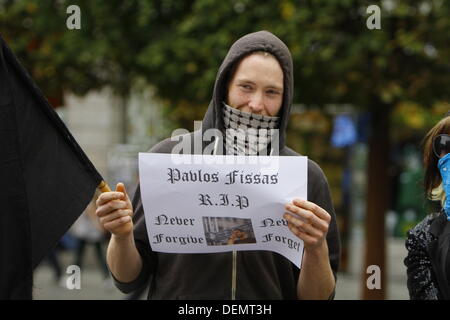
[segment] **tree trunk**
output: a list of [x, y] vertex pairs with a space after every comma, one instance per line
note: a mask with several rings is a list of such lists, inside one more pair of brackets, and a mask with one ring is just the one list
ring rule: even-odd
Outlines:
[[[389, 208], [389, 186], [390, 182], [389, 171], [389, 106], [380, 104], [372, 108], [373, 112], [371, 122], [372, 126], [369, 141], [368, 170], [367, 204], [365, 226], [365, 256], [362, 277], [363, 292], [362, 299], [367, 300], [380, 300], [385, 299], [386, 293], [386, 288], [385, 239], [385, 214]], [[374, 281], [369, 281], [372, 285], [378, 280], [381, 287], [369, 289], [368, 284], [369, 278]], [[369, 266], [375, 266], [375, 269], [368, 269]], [[380, 273], [376, 272], [378, 266]], [[376, 279], [378, 273], [381, 277]]]
[[121, 123], [120, 121], [121, 127], [120, 129], [121, 133], [121, 143], [123, 144], [127, 144], [128, 140], [128, 111], [127, 113], [128, 107], [128, 95], [123, 95], [118, 99], [120, 99], [120, 103]]

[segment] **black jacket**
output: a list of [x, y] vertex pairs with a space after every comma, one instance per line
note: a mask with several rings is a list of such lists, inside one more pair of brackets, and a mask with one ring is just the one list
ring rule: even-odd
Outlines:
[[[141, 273], [134, 282], [126, 284], [115, 282], [123, 292], [129, 292], [145, 285], [150, 285], [149, 299], [230, 299], [232, 295], [232, 270], [234, 265], [236, 273], [236, 299], [297, 299], [296, 289], [299, 273], [299, 269], [287, 259], [276, 253], [265, 251], [248, 251], [238, 252], [234, 263], [232, 252], [207, 254], [170, 254], [153, 252], [150, 247], [140, 195], [139, 189], [134, 199], [135, 217], [134, 215], [135, 228], [134, 232], [136, 245], [143, 259], [144, 266]], [[279, 156], [299, 156], [294, 151], [285, 146], [285, 134], [292, 101], [293, 79], [292, 60], [288, 49], [285, 44], [271, 33], [263, 31], [244, 36], [233, 44], [220, 68], [217, 76], [212, 99], [202, 123], [202, 129], [182, 137], [191, 140], [191, 153], [199, 153], [193, 147], [193, 141], [198, 138], [202, 141], [201, 136], [205, 130], [213, 128], [223, 130], [223, 124], [221, 108], [225, 99], [227, 83], [234, 64], [249, 53], [262, 50], [272, 53], [279, 61], [284, 73], [284, 95], [280, 115]], [[308, 199], [325, 209], [332, 217], [327, 238], [331, 268], [336, 277], [340, 257], [340, 244], [335, 215], [326, 178], [319, 166], [309, 159], [308, 164]], [[149, 152], [162, 153], [171, 153], [174, 146], [179, 142], [166, 139], [152, 148]], [[207, 148], [205, 141], [201, 152]]]
[[449, 284], [450, 278], [450, 261], [449, 257], [450, 231], [450, 222], [447, 221], [445, 213], [442, 212], [437, 215], [430, 215], [408, 232], [406, 243], [408, 254], [404, 261], [407, 268], [407, 285], [411, 299], [423, 300], [450, 299], [450, 288]]

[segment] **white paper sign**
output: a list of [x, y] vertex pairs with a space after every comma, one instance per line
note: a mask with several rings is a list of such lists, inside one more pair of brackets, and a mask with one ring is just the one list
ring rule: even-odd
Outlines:
[[303, 251], [303, 242], [288, 229], [287, 222], [283, 217], [285, 204], [290, 202], [295, 198], [307, 199], [307, 157], [288, 157], [185, 155], [177, 155], [177, 161], [169, 154], [139, 153], [139, 165], [141, 192], [150, 244], [153, 251], [171, 253], [207, 253], [240, 250], [264, 250], [276, 252], [284, 256], [300, 268]]

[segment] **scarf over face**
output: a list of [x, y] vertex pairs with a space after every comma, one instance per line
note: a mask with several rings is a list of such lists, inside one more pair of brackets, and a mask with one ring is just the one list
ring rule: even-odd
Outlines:
[[443, 208], [446, 214], [448, 222], [449, 220], [450, 222], [450, 153], [448, 153], [438, 161], [438, 168], [439, 170], [441, 175], [443, 188], [445, 192], [446, 196], [445, 202], [444, 204], [444, 208]]
[[223, 118], [225, 130], [225, 144], [226, 154], [231, 155], [271, 155], [271, 147], [276, 147], [277, 143], [271, 143], [272, 138], [278, 138], [278, 130], [279, 117], [273, 117], [243, 112], [224, 103], [223, 106]]

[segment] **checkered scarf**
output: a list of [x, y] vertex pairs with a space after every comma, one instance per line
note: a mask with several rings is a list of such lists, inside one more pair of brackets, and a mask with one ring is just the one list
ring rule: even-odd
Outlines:
[[268, 155], [269, 146], [274, 130], [279, 128], [279, 117], [272, 117], [261, 115], [243, 112], [228, 105], [223, 102], [223, 116], [225, 132], [225, 140], [226, 154], [231, 155]]

